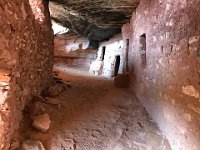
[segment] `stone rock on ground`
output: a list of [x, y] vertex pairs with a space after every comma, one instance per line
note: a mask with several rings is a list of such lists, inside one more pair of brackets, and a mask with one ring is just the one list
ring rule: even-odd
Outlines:
[[61, 84], [59, 85], [63, 86], [63, 87], [66, 91], [68, 87], [69, 89], [71, 86], [71, 85], [70, 81], [64, 81], [64, 80], [60, 78], [55, 76], [54, 79], [54, 80], [56, 84]]
[[61, 93], [69, 88], [71, 88], [71, 83], [69, 82], [64, 81], [60, 78], [56, 77], [54, 77], [54, 82], [49, 88], [46, 93], [46, 96], [53, 97], [57, 96]]
[[65, 91], [64, 90], [63, 86], [59, 84], [56, 84], [52, 86], [48, 89], [47, 94], [48, 96], [53, 97], [58, 96], [61, 92]]
[[22, 145], [22, 150], [45, 150], [44, 146], [43, 146], [42, 142], [38, 141], [29, 140], [25, 141]]
[[31, 114], [31, 116], [37, 116], [41, 114], [44, 114], [45, 113], [45, 109], [43, 101], [41, 101], [35, 100], [29, 109], [29, 111]]
[[44, 114], [40, 115], [33, 117], [33, 121], [32, 126], [39, 131], [44, 132], [44, 133], [47, 132], [50, 127], [50, 122], [51, 124], [50, 118], [48, 114]]
[[69, 80], [73, 83], [73, 88], [58, 97], [54, 98], [61, 101], [63, 106], [60, 110], [53, 109], [52, 105], [46, 105], [45, 109], [50, 116], [52, 123], [50, 131], [45, 134], [41, 134], [40, 132], [36, 132], [29, 127], [29, 123], [25, 121], [30, 119], [28, 114], [23, 122], [24, 124], [21, 128], [21, 133], [25, 139], [28, 137], [45, 142], [46, 149], [51, 150], [78, 150], [133, 150], [137, 149], [148, 150], [170, 150], [168, 143], [159, 130], [154, 122], [150, 118], [145, 110], [129, 90], [125, 89], [118, 89], [113, 87], [113, 79], [108, 79], [96, 77], [88, 77], [89, 75], [87, 71], [73, 70], [70, 67], [69, 74], [62, 72], [60, 74], [64, 79]]

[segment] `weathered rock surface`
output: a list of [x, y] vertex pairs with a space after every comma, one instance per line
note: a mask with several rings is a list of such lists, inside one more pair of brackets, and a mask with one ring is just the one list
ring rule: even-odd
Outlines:
[[50, 118], [48, 114], [41, 114], [43, 115], [36, 116], [33, 118], [33, 122], [32, 126], [39, 131], [44, 132], [44, 133], [47, 132], [48, 128], [49, 129], [51, 121], [50, 122]]
[[18, 150], [21, 146], [20, 140], [17, 138], [13, 139], [12, 139], [11, 143], [10, 148], [9, 150]]
[[88, 48], [91, 44], [87, 38], [79, 35], [75, 35], [73, 34], [74, 35], [69, 35], [65, 36], [61, 35], [56, 35], [54, 38], [54, 48], [55, 46], [54, 53], [55, 56], [54, 61], [54, 67], [55, 65], [60, 66], [72, 66], [89, 67], [92, 60], [93, 62], [96, 58], [96, 53], [98, 52], [94, 49], [88, 49]]
[[122, 25], [129, 20], [133, 12], [139, 4], [140, 0], [119, 0], [115, 1], [99, 0], [75, 0], [77, 1], [71, 0], [50, 0], [49, 6], [50, 10], [51, 16], [55, 21], [69, 28], [75, 32], [84, 36], [89, 37], [89, 39], [94, 40], [100, 41], [106, 39], [119, 32]]
[[29, 109], [31, 114], [31, 116], [37, 116], [41, 114], [44, 114], [45, 110], [44, 103], [42, 102], [43, 100], [42, 96], [40, 99], [40, 97], [36, 97], [35, 100]]
[[189, 150], [200, 150], [200, 145], [199, 141], [200, 137], [199, 123], [200, 113], [200, 104], [199, 100], [200, 96], [200, 71], [199, 73], [200, 64], [199, 57], [195, 54], [200, 48], [200, 25], [198, 20], [200, 20], [200, 8], [199, 10], [200, 0], [181, 1], [183, 0], [173, 1], [160, 1], [156, 0], [151, 1], [147, 0], [142, 0], [135, 13], [133, 13], [133, 17], [130, 24], [125, 25], [123, 31], [123, 41], [130, 39], [129, 51], [125, 53], [129, 55], [128, 60], [130, 75], [130, 87], [133, 87], [136, 96], [145, 107], [148, 112], [158, 124], [161, 130], [163, 130], [173, 149]]
[[25, 141], [22, 145], [22, 150], [45, 150], [44, 146], [43, 146], [42, 142], [38, 141], [29, 140]]
[[47, 95], [48, 93], [48, 96], [52, 97], [57, 96], [64, 90], [62, 85], [58, 84], [51, 86], [48, 90]]
[[45, 93], [46, 96], [53, 97], [57, 96], [61, 93], [69, 88], [71, 88], [71, 84], [70, 82], [66, 82], [59, 78], [55, 77], [54, 78], [54, 82], [52, 84]]
[[[46, 111], [50, 116], [52, 121], [51, 130], [45, 134], [41, 134], [40, 132], [36, 132], [30, 127], [27, 121], [22, 122], [25, 123], [21, 129], [24, 138], [29, 137], [31, 139], [36, 139], [43, 142], [44, 145], [47, 150], [171, 150], [167, 141], [162, 135], [155, 123], [152, 122], [145, 110], [133, 95], [133, 93], [129, 93], [129, 90], [125, 89], [118, 89], [113, 87], [113, 79], [106, 79], [92, 76], [90, 77], [87, 70], [83, 71], [78, 70], [73, 72], [69, 69], [65, 68], [65, 72], [59, 72], [60, 76], [64, 79], [69, 80], [73, 83], [73, 88], [58, 97], [57, 100], [62, 102], [63, 107], [60, 109], [55, 109], [50, 105], [46, 106]], [[25, 119], [29, 119], [29, 115]]]
[[11, 137], [13, 137], [14, 131], [18, 128], [22, 118], [22, 110], [24, 110], [24, 106], [28, 105], [31, 100], [31, 96], [36, 95], [40, 95], [43, 90], [47, 88], [50, 84], [53, 78], [52, 74], [53, 62], [53, 33], [51, 27], [51, 22], [48, 10], [46, 9], [41, 0], [28, 0], [30, 1], [19, 0], [15, 1], [11, 0], [4, 1], [0, 1], [0, 73], [0, 150], [8, 150], [10, 146]]

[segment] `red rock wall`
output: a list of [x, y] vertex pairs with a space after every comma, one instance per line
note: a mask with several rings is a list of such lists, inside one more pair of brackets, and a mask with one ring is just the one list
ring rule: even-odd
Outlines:
[[0, 149], [4, 150], [8, 149], [11, 137], [15, 129], [17, 129], [22, 118], [22, 111], [26, 103], [30, 100], [32, 96], [40, 94], [42, 90], [48, 86], [51, 82], [52, 77], [51, 74], [53, 62], [53, 35], [50, 22], [49, 15], [41, 0], [19, 0], [15, 1], [11, 0], [0, 1], [0, 72]]
[[124, 65], [123, 72], [125, 73], [129, 71], [129, 64], [128, 66], [129, 62], [129, 54], [131, 42], [132, 28], [131, 23], [126, 23], [128, 24], [124, 24], [122, 27], [122, 33], [125, 33], [123, 34], [122, 34], [123, 44], [124, 42], [122, 50], [123, 52], [124, 61], [123, 64], [124, 62], [123, 67]]
[[[200, 0], [194, 0], [189, 1], [185, 0], [173, 0], [169, 1], [159, 0], [142, 0], [140, 4], [132, 18], [130, 27], [132, 31], [130, 38], [131, 42], [129, 54], [129, 67], [131, 70], [130, 76], [131, 80], [131, 84], [135, 94], [158, 124], [160, 128], [165, 134], [174, 150], [199, 150], [200, 146], [199, 140], [200, 138], [200, 87], [200, 25], [199, 21], [200, 19]], [[142, 64], [145, 55], [141, 51], [140, 36], [146, 34], [146, 62]], [[127, 25], [123, 27], [123, 35], [129, 37], [129, 32]]]
[[69, 54], [69, 53], [80, 49], [83, 50], [88, 48], [89, 44], [89, 40], [87, 38], [76, 35], [70, 35], [66, 36], [62, 35], [56, 35], [54, 39], [54, 45], [55, 49], [54, 53], [57, 58], [58, 55], [58, 57], [62, 56], [64, 57]]
[[54, 43], [55, 51], [54, 49], [55, 59], [55, 67], [58, 66], [62, 66], [64, 67], [69, 66], [86, 67], [88, 68], [93, 60], [96, 59], [96, 55], [97, 51], [95, 50], [93, 50], [87, 49], [89, 45], [89, 41], [87, 38], [76, 35], [70, 35], [66, 36], [60, 35], [56, 35], [54, 39]]

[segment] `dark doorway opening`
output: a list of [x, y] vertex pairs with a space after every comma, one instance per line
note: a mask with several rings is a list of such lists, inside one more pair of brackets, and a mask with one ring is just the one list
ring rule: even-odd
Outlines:
[[139, 47], [139, 51], [141, 58], [141, 63], [145, 68], [146, 64], [146, 34], [144, 34], [140, 36]]
[[129, 52], [129, 39], [126, 39], [126, 72], [130, 71], [129, 70], [128, 60]]
[[104, 61], [106, 48], [105, 45], [102, 49], [101, 57], [101, 61]]
[[120, 63], [120, 56], [118, 55], [116, 56], [115, 57], [114, 70], [114, 76], [117, 76], [119, 71]]

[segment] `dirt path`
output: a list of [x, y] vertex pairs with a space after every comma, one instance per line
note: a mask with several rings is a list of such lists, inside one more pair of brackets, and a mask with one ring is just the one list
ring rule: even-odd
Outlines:
[[[62, 104], [59, 109], [48, 104], [43, 103], [44, 111], [48, 113], [52, 122], [49, 131], [46, 133], [41, 133], [31, 128], [30, 122], [25, 124], [24, 125], [22, 130], [24, 135], [24, 139], [33, 139], [42, 141], [47, 150], [170, 150], [169, 144], [163, 137], [153, 121], [149, 117], [144, 109], [127, 89], [117, 89], [113, 87], [113, 82], [114, 81], [98, 77], [89, 77], [86, 73], [79, 71], [77, 73], [74, 69], [70, 70], [71, 74], [62, 72], [58, 73], [63, 79], [68, 80], [72, 83], [72, 88], [61, 94], [57, 99], [61, 100]], [[77, 75], [82, 73], [83, 76]]]

